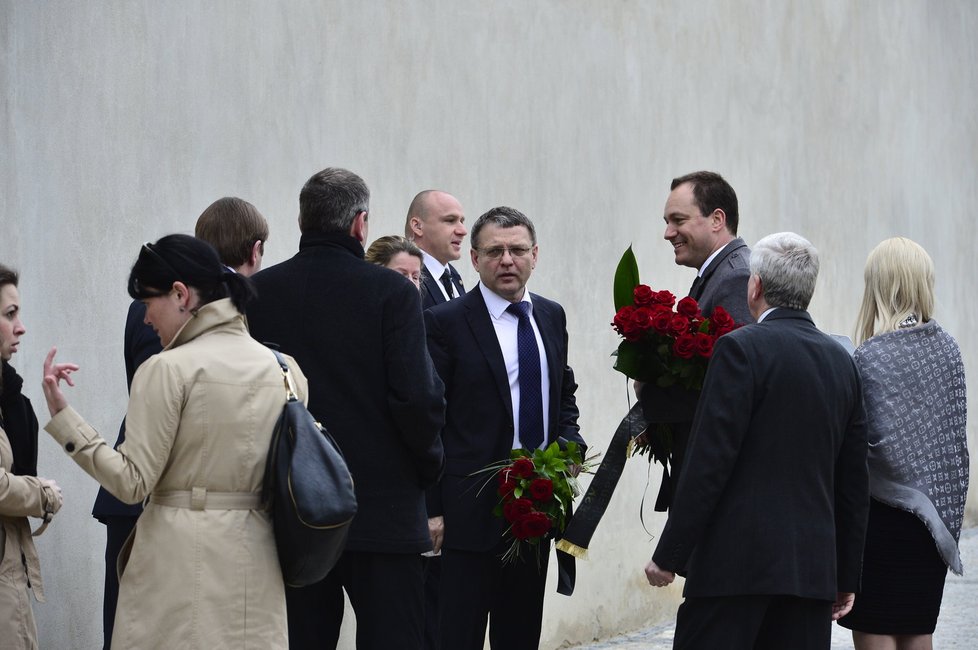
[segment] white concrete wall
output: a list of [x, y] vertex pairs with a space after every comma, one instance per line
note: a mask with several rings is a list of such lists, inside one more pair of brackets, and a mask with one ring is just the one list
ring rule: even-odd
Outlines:
[[[121, 344], [126, 305], [125, 280], [140, 243], [174, 231], [190, 232], [199, 212], [218, 196], [237, 195], [254, 202], [272, 223], [266, 263], [282, 261], [297, 248], [297, 191], [311, 173], [334, 164], [360, 172], [373, 191], [371, 236], [400, 232], [407, 204], [418, 190], [435, 186], [457, 194], [471, 221], [493, 205], [508, 204], [524, 210], [538, 225], [542, 257], [530, 287], [567, 307], [583, 432], [596, 449], [603, 449], [629, 400], [625, 379], [611, 370], [611, 276], [622, 249], [634, 243], [645, 281], [681, 294], [693, 279], [691, 270], [673, 266], [660, 215], [671, 177], [700, 168], [721, 171], [738, 190], [743, 236], [750, 243], [775, 230], [794, 230], [810, 238], [822, 251], [823, 267], [812, 312], [824, 330], [850, 333], [856, 317], [865, 256], [881, 239], [901, 233], [928, 248], [938, 265], [938, 319], [959, 338], [971, 377], [970, 402], [978, 405], [978, 344], [969, 333], [978, 317], [972, 290], [976, 226], [968, 211], [977, 204], [978, 6], [968, 0], [907, 0], [726, 2], [721, 0], [588, 2], [581, 0], [278, 2], [260, 0], [120, 2], [0, 0], [0, 260], [22, 270], [23, 316], [29, 331], [15, 360], [44, 423], [39, 367], [50, 345], [83, 366], [71, 396], [76, 407], [113, 440], [126, 403]], [[654, 496], [660, 475], [638, 458], [630, 464], [579, 575], [575, 597], [548, 595], [543, 648], [632, 629], [672, 616], [681, 591], [652, 591], [641, 571], [655, 544], [639, 525], [640, 501]], [[40, 470], [65, 485], [66, 506], [39, 544], [50, 602], [36, 608], [44, 648], [94, 648], [99, 644], [103, 530], [88, 514], [97, 488], [47, 437], [41, 444]], [[665, 521], [647, 506], [644, 520], [654, 536]], [[968, 523], [978, 522], [978, 500], [972, 488]], [[465, 280], [474, 285], [475, 273], [463, 264]]]

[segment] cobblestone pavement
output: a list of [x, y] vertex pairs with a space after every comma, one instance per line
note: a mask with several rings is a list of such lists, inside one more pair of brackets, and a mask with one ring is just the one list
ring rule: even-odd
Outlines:
[[[978, 647], [978, 527], [973, 527], [962, 532], [961, 543], [962, 558], [965, 568], [965, 576], [948, 575], [941, 611], [934, 637], [934, 647], [941, 650], [947, 648], [972, 650]], [[674, 622], [658, 626], [591, 643], [571, 647], [565, 650], [655, 650], [671, 648], [674, 631]], [[853, 648], [850, 631], [837, 625], [833, 625], [831, 650], [845, 650]]]

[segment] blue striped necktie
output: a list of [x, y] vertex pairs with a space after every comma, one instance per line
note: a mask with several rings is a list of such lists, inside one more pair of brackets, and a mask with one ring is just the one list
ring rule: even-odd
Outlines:
[[519, 400], [519, 439], [524, 448], [531, 451], [540, 447], [544, 439], [541, 384], [541, 363], [539, 350], [529, 315], [530, 303], [520, 302], [508, 305], [507, 310], [518, 318], [517, 341], [519, 374], [518, 378], [520, 399]]

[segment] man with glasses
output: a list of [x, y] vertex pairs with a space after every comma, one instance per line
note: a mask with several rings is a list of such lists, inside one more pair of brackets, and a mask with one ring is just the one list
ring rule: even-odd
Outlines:
[[446, 387], [446, 423], [441, 435], [446, 455], [445, 472], [439, 484], [428, 493], [429, 516], [444, 516], [441, 598], [441, 647], [446, 650], [482, 650], [488, 621], [491, 647], [514, 650], [538, 648], [550, 545], [542, 545], [539, 566], [534, 554], [526, 553], [516, 563], [503, 563], [500, 558], [508, 544], [503, 537], [505, 524], [492, 513], [498, 501], [494, 482], [480, 490], [487, 476], [473, 474], [491, 464], [509, 459], [512, 448], [540, 449], [561, 438], [584, 445], [579, 431], [573, 372], [567, 364], [566, 318], [561, 305], [525, 290], [539, 256], [533, 223], [518, 210], [499, 206], [482, 215], [473, 226], [471, 259], [480, 279], [479, 286], [457, 299], [425, 311], [429, 352]]
[[405, 225], [405, 237], [413, 242], [422, 250], [424, 257], [422, 300], [424, 309], [461, 296], [464, 292], [460, 274], [449, 262], [460, 259], [462, 242], [467, 232], [464, 225], [465, 217], [462, 207], [456, 198], [450, 194], [436, 190], [425, 190], [415, 197], [409, 208]]

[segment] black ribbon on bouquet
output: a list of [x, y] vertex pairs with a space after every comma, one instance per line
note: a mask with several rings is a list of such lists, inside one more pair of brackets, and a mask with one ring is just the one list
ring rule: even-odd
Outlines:
[[562, 554], [566, 554], [575, 558], [585, 559], [590, 541], [599, 523], [609, 504], [624, 468], [631, 439], [643, 432], [647, 425], [641, 405], [636, 402], [622, 420], [617, 428], [597, 470], [577, 509], [556, 546], [558, 552], [558, 565]]

